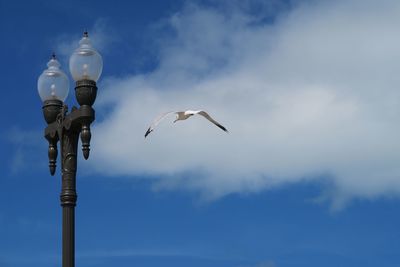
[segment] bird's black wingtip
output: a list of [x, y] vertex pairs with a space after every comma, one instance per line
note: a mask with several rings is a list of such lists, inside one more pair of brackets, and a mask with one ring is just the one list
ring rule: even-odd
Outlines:
[[152, 130], [149, 128], [146, 132], [144, 136], [145, 138], [149, 135]]
[[228, 133], [230, 132], [223, 126], [219, 124], [217, 124], [218, 127], [224, 131]]

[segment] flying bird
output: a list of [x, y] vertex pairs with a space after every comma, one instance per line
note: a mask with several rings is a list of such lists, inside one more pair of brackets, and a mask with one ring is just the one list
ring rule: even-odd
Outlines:
[[174, 123], [180, 120], [185, 120], [192, 116], [197, 114], [201, 115], [217, 126], [221, 129], [226, 132], [228, 132], [228, 130], [223, 126], [216, 121], [206, 112], [202, 110], [192, 111], [193, 110], [189, 110], [185, 111], [170, 111], [162, 114], [155, 119], [148, 129], [145, 134], [145, 138], [151, 133], [160, 122], [162, 120], [168, 115], [172, 113], [176, 113], [176, 119], [173, 121]]

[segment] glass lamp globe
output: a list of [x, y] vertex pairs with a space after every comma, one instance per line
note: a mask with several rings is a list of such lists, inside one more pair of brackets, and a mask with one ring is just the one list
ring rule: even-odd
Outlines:
[[69, 89], [69, 81], [66, 75], [60, 68], [60, 64], [56, 58], [54, 54], [51, 59], [47, 64], [48, 69], [44, 70], [42, 74], [38, 77], [38, 92], [40, 97], [43, 102], [49, 100], [61, 100], [63, 103], [68, 95]]
[[103, 63], [101, 55], [92, 47], [91, 42], [88, 36], [87, 32], [85, 32], [83, 37], [79, 43], [80, 46], [74, 51], [70, 58], [69, 62], [69, 66], [72, 76], [75, 81], [86, 80], [91, 80], [95, 82], [99, 79], [102, 71]]

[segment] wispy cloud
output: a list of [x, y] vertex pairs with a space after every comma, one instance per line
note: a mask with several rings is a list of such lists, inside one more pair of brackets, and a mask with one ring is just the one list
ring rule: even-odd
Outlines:
[[[215, 252], [211, 253], [203, 251], [200, 251], [204, 249], [192, 249], [188, 247], [183, 248], [133, 248], [117, 249], [97, 250], [85, 251], [77, 253], [77, 258], [81, 261], [95, 262], [101, 260], [107, 259], [128, 258], [137, 258], [144, 257], [172, 259], [178, 259], [176, 258], [186, 259], [190, 258], [191, 259], [209, 261], [224, 261], [228, 262], [233, 261], [240, 262], [245, 260], [237, 256], [215, 255]], [[257, 266], [258, 267], [265, 267], [263, 265]]]
[[272, 261], [263, 261], [258, 263], [254, 265], [239, 266], [242, 267], [277, 267], [277, 265]]
[[[274, 22], [264, 21], [246, 9], [228, 13], [216, 8], [190, 4], [164, 22], [173, 34], [159, 40], [159, 65], [154, 72], [141, 75], [118, 78], [105, 77], [97, 104], [98, 110], [111, 106], [112, 110], [103, 121], [97, 122], [93, 132], [93, 156], [91, 162], [97, 171], [106, 175], [151, 176], [157, 189], [187, 189], [201, 192], [205, 198], [212, 199], [236, 192], [255, 192], [299, 181], [331, 177], [332, 181], [328, 197], [339, 208], [351, 197], [365, 197], [369, 198], [400, 194], [400, 144], [399, 139], [400, 95], [399, 86], [400, 38], [397, 27], [400, 22], [400, 4], [396, 1], [326, 1], [318, 2], [306, 1], [274, 18]], [[172, 125], [165, 121], [146, 141], [142, 136], [150, 121], [161, 112], [187, 108], [205, 108], [231, 131], [228, 136], [199, 118]]]
[[136, 257], [140, 256], [141, 257], [145, 256], [162, 257], [172, 257], [187, 256], [187, 253], [182, 252], [181, 250], [165, 249], [116, 249], [112, 250], [100, 250], [86, 251], [78, 253], [76, 257], [83, 259], [92, 259], [107, 258], [130, 257]]
[[[76, 256], [76, 260], [89, 266], [96, 265], [101, 262], [102, 264], [106, 260], [115, 260], [123, 258], [128, 258], [132, 260], [136, 258], [143, 258], [143, 257], [155, 259], [155, 258], [170, 259], [188, 259], [204, 261], [215, 261], [222, 262], [239, 261], [244, 261], [243, 259], [233, 256], [229, 257], [212, 255], [208, 253], [202, 253], [198, 251], [194, 252], [190, 251], [187, 247], [183, 249], [159, 248], [134, 248], [112, 249], [108, 249], [104, 250], [100, 249], [96, 250], [77, 251]], [[31, 254], [28, 254], [23, 257], [18, 254], [8, 252], [2, 253], [0, 251], [0, 262], [9, 265], [25, 264], [30, 263], [39, 264], [49, 266], [58, 262], [60, 262], [61, 255], [57, 252], [53, 251], [48, 251], [44, 252], [35, 252]], [[256, 267], [268, 267], [263, 265], [262, 265]]]
[[44, 253], [35, 251], [37, 252], [30, 254], [24, 253], [24, 255], [22, 258], [20, 251], [19, 253], [15, 253], [7, 251], [2, 251], [0, 254], [0, 263], [4, 266], [16, 266], [34, 264], [38, 266], [53, 266], [59, 263], [61, 259], [60, 254], [53, 251], [47, 251]]
[[[42, 132], [35, 130], [31, 130], [23, 129], [17, 126], [15, 126], [10, 128], [7, 132], [3, 133], [2, 138], [13, 145], [13, 152], [10, 158], [9, 164], [8, 164], [10, 173], [13, 175], [20, 173], [28, 169], [30, 170], [40, 168], [44, 168], [47, 163], [38, 161], [37, 152], [38, 151], [44, 151], [40, 149], [46, 142], [43, 137]], [[43, 154], [47, 153], [45, 149]]]

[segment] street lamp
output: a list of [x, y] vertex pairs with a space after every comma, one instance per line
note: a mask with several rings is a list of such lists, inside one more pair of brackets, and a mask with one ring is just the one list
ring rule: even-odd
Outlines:
[[61, 204], [63, 212], [62, 227], [62, 267], [75, 267], [75, 209], [77, 197], [76, 190], [77, 151], [79, 135], [81, 139], [83, 155], [86, 160], [89, 156], [91, 135], [90, 128], [90, 124], [95, 120], [95, 112], [92, 106], [95, 102], [97, 91], [96, 83], [100, 76], [102, 71], [102, 57], [92, 46], [86, 31], [79, 43], [80, 45], [73, 53], [70, 58], [70, 69], [72, 76], [76, 83], [75, 90], [76, 99], [80, 106], [79, 108], [74, 106], [68, 114], [68, 106], [64, 102], [68, 95], [69, 87], [69, 82], [67, 77], [64, 72], [60, 69], [60, 64], [53, 53], [51, 60], [47, 63], [48, 68], [39, 76], [38, 83], [38, 89], [39, 95], [43, 102], [43, 111], [44, 117], [48, 125], [45, 129], [44, 136], [49, 142], [48, 152], [50, 173], [54, 176], [56, 165], [58, 152], [56, 143], [60, 142], [61, 158], [62, 186], [60, 197]]

